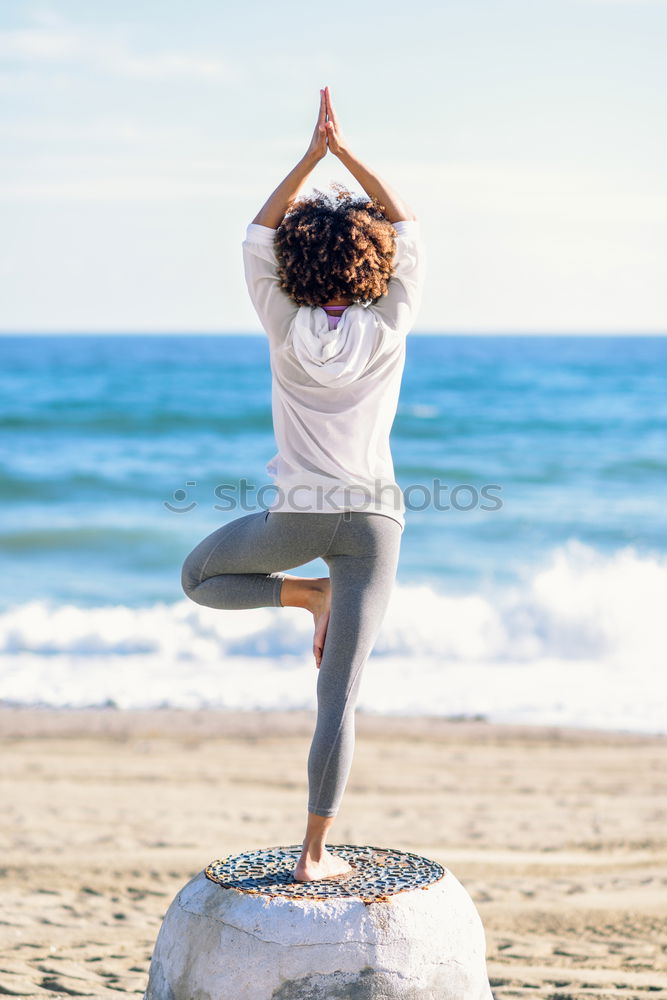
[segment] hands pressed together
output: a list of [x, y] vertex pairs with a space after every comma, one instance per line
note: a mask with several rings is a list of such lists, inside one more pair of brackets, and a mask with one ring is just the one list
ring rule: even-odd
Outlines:
[[331, 100], [329, 87], [320, 90], [320, 104], [318, 118], [306, 155], [318, 159], [323, 158], [329, 150], [337, 156], [344, 152], [345, 144]]
[[343, 137], [331, 99], [329, 86], [320, 90], [320, 104], [317, 122], [306, 153], [272, 193], [254, 218], [252, 222], [274, 230], [279, 227], [286, 213], [297, 197], [301, 187], [319, 161], [330, 151], [338, 157], [369, 197], [376, 200], [390, 222], [417, 218], [400, 197], [372, 170], [355, 157]]

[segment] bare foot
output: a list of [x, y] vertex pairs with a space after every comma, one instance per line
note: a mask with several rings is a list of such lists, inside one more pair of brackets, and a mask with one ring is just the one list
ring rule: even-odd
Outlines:
[[325, 639], [330, 616], [331, 596], [331, 585], [329, 577], [319, 578], [308, 578], [294, 577], [284, 573], [280, 593], [280, 604], [284, 607], [301, 607], [309, 610], [313, 614], [315, 628], [312, 648], [318, 670], [322, 659]]
[[330, 617], [331, 597], [331, 587], [329, 578], [319, 578], [313, 582], [320, 586], [312, 588], [312, 601], [310, 609], [313, 613], [315, 627], [313, 643], [313, 652], [318, 670], [322, 659], [326, 634]]
[[317, 862], [308, 855], [302, 855], [293, 872], [294, 881], [304, 882], [338, 877], [352, 871], [352, 867], [342, 858], [324, 849]]

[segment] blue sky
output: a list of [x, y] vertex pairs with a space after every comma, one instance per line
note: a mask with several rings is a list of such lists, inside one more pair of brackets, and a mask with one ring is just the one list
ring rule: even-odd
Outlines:
[[[667, 0], [548, 0], [481, 2], [342, 2], [331, 4], [141, 0], [39, 2], [4, 0], [0, 9], [0, 211], [4, 236], [0, 253], [0, 330], [241, 331], [259, 329], [244, 287], [240, 248], [246, 223], [307, 147], [315, 119], [319, 87], [329, 83], [346, 136], [358, 156], [399, 189], [421, 219], [428, 253], [428, 278], [418, 325], [419, 331], [667, 332], [667, 140], [664, 123], [667, 119]], [[338, 180], [357, 186], [333, 156], [325, 157], [303, 190]]]

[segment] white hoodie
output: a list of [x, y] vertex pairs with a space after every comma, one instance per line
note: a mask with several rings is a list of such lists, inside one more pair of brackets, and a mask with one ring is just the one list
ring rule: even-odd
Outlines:
[[330, 329], [326, 312], [318, 307], [297, 306], [279, 286], [274, 245], [275, 229], [250, 223], [243, 246], [245, 276], [250, 297], [269, 340], [272, 381], [272, 409], [274, 430], [278, 451], [265, 467], [278, 490], [270, 511], [333, 512], [360, 510], [388, 515], [404, 526], [405, 507], [402, 492], [395, 480], [389, 437], [396, 412], [405, 360], [405, 338], [412, 326], [420, 303], [425, 267], [425, 256], [418, 220], [394, 222], [397, 237], [393, 271], [387, 294], [370, 306], [354, 304], [346, 308], [334, 329]]

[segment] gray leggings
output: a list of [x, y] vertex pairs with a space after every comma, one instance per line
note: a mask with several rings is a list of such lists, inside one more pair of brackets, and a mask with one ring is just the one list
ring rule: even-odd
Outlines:
[[259, 511], [236, 519], [211, 533], [187, 556], [182, 569], [182, 585], [187, 596], [200, 605], [222, 609], [245, 609], [280, 605], [281, 571], [296, 568], [320, 556], [329, 568], [331, 583], [331, 612], [317, 682], [317, 721], [308, 759], [309, 812], [326, 817], [336, 816], [351, 768], [355, 740], [354, 713], [362, 671], [377, 638], [394, 582], [402, 534], [400, 524], [385, 514], [357, 511], [336, 513]]

